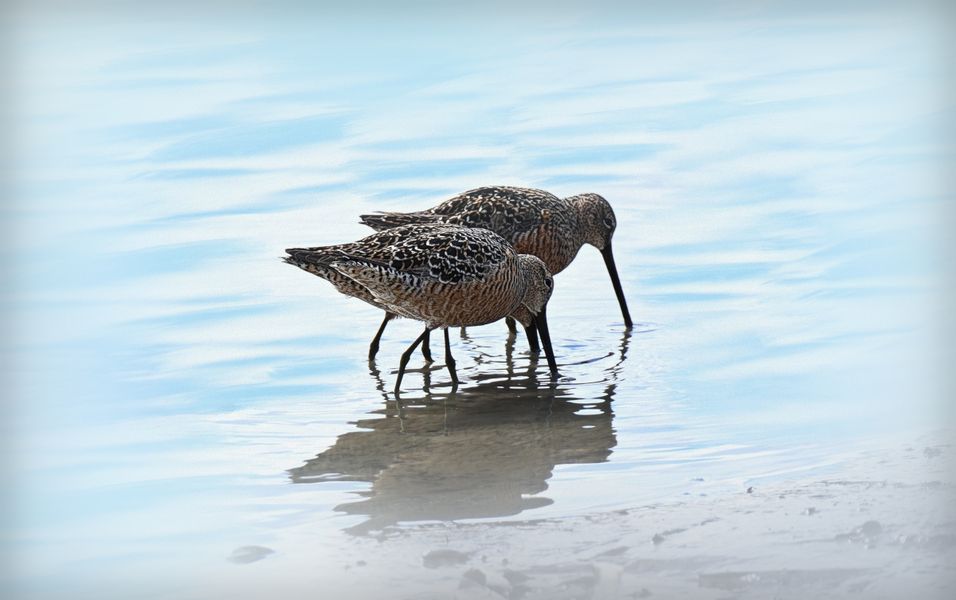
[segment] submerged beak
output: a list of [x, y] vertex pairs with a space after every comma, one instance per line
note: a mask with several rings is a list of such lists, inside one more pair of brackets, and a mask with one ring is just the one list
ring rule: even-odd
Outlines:
[[533, 326], [537, 328], [539, 335], [540, 333], [541, 343], [545, 352], [550, 370], [553, 376], [558, 374], [557, 368], [550, 337], [546, 317], [546, 305], [534, 318]]
[[632, 327], [632, 321], [629, 313], [617, 270], [615, 264], [612, 252], [612, 247], [609, 240], [604, 249], [600, 251], [603, 257], [617, 297], [622, 313], [625, 325], [628, 329]]

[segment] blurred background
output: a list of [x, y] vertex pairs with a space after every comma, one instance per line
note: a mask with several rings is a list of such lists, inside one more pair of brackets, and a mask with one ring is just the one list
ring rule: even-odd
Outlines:
[[[581, 532], [573, 523], [690, 497], [720, 500], [747, 488], [843, 477], [861, 452], [927, 447], [931, 457], [953, 422], [952, 315], [953, 14], [944, 3], [678, 3], [667, 10], [621, 3], [372, 4], [38, 2], [2, 8], [4, 161], [3, 244], [3, 585], [13, 598], [313, 596], [335, 588], [345, 597], [450, 597], [481, 557], [529, 568], [561, 565]], [[416, 322], [390, 325], [375, 365], [365, 355], [382, 313], [279, 261], [285, 247], [339, 243], [367, 235], [360, 212], [422, 209], [469, 188], [499, 184], [544, 188], [561, 197], [593, 191], [609, 199], [620, 223], [613, 244], [636, 328], [626, 333], [600, 255], [588, 246], [558, 279], [548, 316], [563, 378], [549, 387], [520, 339], [499, 323], [452, 335], [463, 388], [453, 394], [439, 362], [432, 373], [414, 358], [401, 407], [390, 393], [400, 353], [420, 331]], [[570, 523], [547, 539], [542, 557], [520, 543], [534, 522]], [[779, 568], [800, 564], [797, 546], [780, 552]], [[467, 543], [455, 544], [459, 524], [471, 525]], [[517, 542], [496, 556], [504, 532]], [[614, 546], [612, 531], [588, 544]]]

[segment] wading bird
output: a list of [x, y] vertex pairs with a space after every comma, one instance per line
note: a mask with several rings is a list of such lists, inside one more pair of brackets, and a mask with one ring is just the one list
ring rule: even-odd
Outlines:
[[322, 247], [288, 249], [284, 261], [329, 281], [343, 294], [361, 299], [391, 314], [425, 322], [425, 330], [402, 355], [395, 390], [399, 389], [410, 356], [435, 328], [444, 330], [446, 364], [454, 384], [458, 383], [454, 360], [451, 354], [448, 328], [483, 325], [509, 316], [540, 336], [552, 375], [557, 371], [546, 319], [546, 306], [553, 289], [553, 279], [541, 259], [531, 255], [520, 254], [503, 238], [488, 230], [447, 225], [406, 225], [373, 234], [356, 242]]
[[[611, 241], [617, 225], [616, 217], [609, 203], [599, 194], [587, 193], [561, 199], [546, 191], [528, 188], [493, 186], [467, 191], [426, 210], [405, 213], [389, 212], [361, 215], [361, 222], [380, 232], [409, 224], [445, 224], [488, 229], [508, 240], [518, 252], [539, 257], [553, 276], [562, 271], [572, 262], [582, 245], [589, 244], [601, 251], [620, 307], [626, 328], [632, 328], [632, 323], [614, 260]], [[370, 348], [370, 358], [374, 356], [379, 340], [390, 317], [387, 313]], [[526, 328], [532, 352], [538, 352], [534, 331]]]

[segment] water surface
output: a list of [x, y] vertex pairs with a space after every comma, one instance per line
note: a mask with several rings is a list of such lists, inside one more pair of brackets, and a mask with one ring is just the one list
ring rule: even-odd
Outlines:
[[[7, 424], [15, 515], [5, 536], [15, 555], [9, 586], [23, 597], [260, 597], [329, 597], [333, 588], [374, 596], [396, 584], [409, 598], [456, 589], [460, 545], [435, 555], [434, 527], [475, 527], [479, 546], [510, 535], [512, 562], [533, 553], [520, 544], [543, 519], [591, 519], [660, 502], [722, 495], [794, 477], [825, 476], [857, 449], [940, 424], [941, 363], [938, 336], [944, 147], [940, 35], [931, 14], [731, 11], [683, 21], [673, 16], [576, 12], [508, 19], [306, 13], [269, 20], [250, 8], [231, 18], [57, 14], [37, 8], [17, 13], [17, 201], [3, 211], [14, 234], [8, 302], [13, 320], [14, 409]], [[490, 184], [537, 186], [563, 196], [589, 191], [608, 197], [620, 222], [613, 246], [636, 327], [626, 332], [599, 254], [588, 246], [558, 279], [548, 316], [562, 376], [555, 383], [501, 323], [452, 334], [462, 385], [453, 391], [443, 368], [413, 359], [400, 403], [391, 392], [399, 355], [420, 331], [414, 322], [393, 322], [374, 365], [364, 357], [382, 314], [277, 259], [285, 247], [349, 241], [370, 233], [356, 221], [362, 211], [424, 208], [463, 190]], [[361, 575], [366, 563], [388, 564], [394, 539], [402, 539], [401, 575]]]

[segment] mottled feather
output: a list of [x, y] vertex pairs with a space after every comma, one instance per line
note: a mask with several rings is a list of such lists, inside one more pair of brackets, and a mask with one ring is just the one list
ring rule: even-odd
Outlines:
[[500, 236], [488, 230], [445, 225], [406, 225], [376, 233], [356, 242], [331, 246], [287, 249], [287, 262], [330, 281], [341, 293], [362, 299], [372, 305], [397, 315], [424, 321], [434, 326], [461, 325], [478, 325], [497, 320], [516, 311], [523, 322], [528, 321], [528, 310], [520, 308], [528, 287], [527, 260], [537, 261], [543, 274], [534, 273], [536, 278], [551, 280], [542, 262], [534, 257], [522, 257]]
[[601, 250], [608, 244], [616, 226], [616, 220], [608, 203], [598, 194], [584, 194], [563, 199], [543, 190], [505, 186], [490, 186], [467, 191], [426, 210], [406, 213], [391, 212], [361, 215], [361, 222], [379, 231], [410, 223], [441, 223], [492, 230], [510, 242], [519, 253], [533, 254], [543, 260], [551, 273], [556, 274], [568, 266], [584, 243], [589, 243]]

